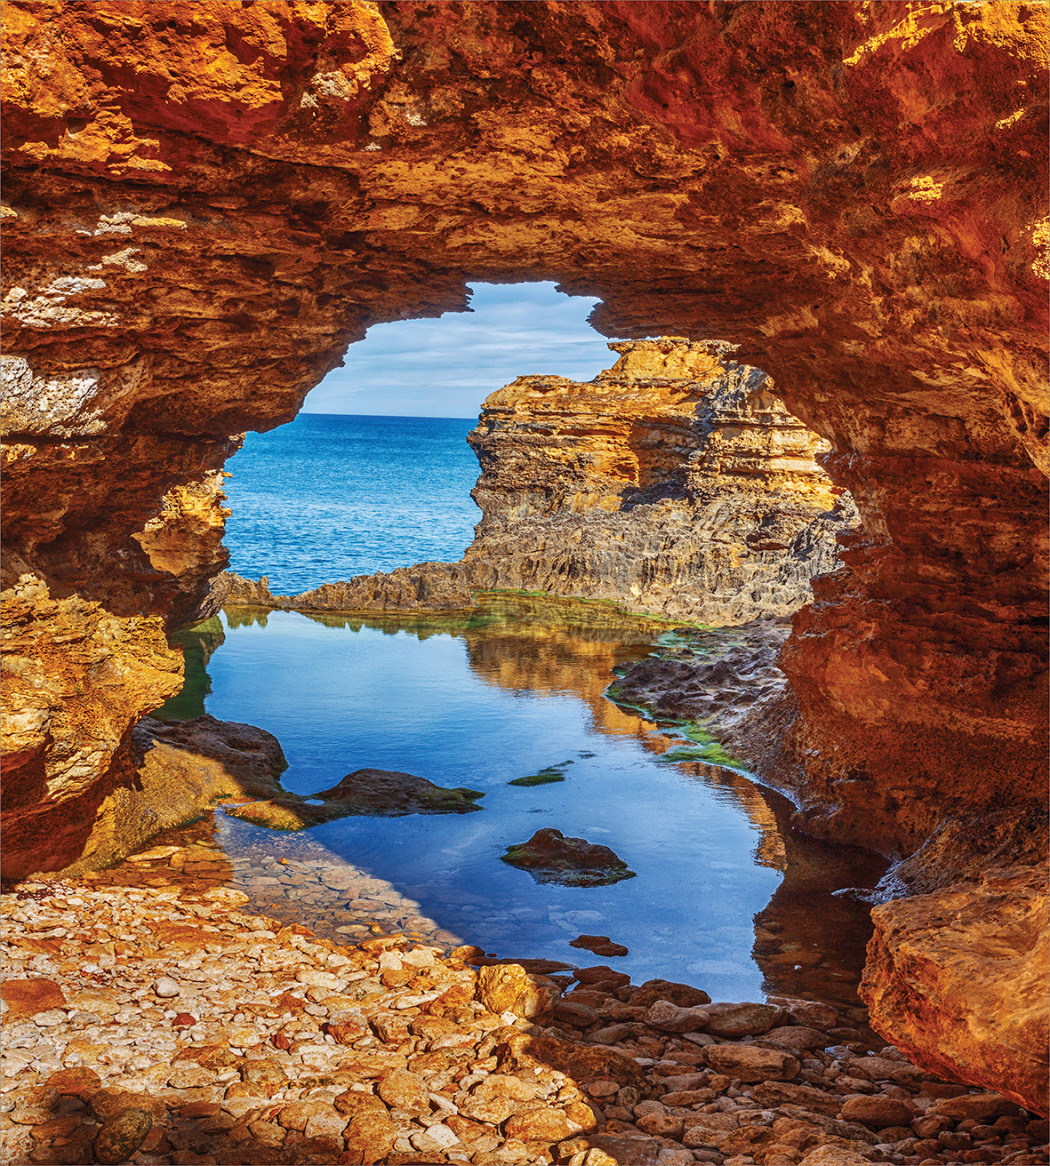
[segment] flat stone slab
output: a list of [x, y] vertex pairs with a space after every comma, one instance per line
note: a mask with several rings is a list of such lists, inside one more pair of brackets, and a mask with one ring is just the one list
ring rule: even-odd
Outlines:
[[481, 809], [476, 802], [484, 793], [461, 787], [441, 787], [421, 777], [397, 771], [361, 769], [346, 776], [335, 786], [306, 798], [291, 793], [265, 800], [225, 807], [226, 813], [243, 820], [281, 830], [296, 830], [350, 816], [400, 816], [418, 813], [467, 813]]

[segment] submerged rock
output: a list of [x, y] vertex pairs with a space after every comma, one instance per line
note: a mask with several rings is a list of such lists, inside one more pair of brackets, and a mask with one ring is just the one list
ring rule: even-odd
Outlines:
[[611, 884], [636, 875], [609, 847], [590, 843], [583, 839], [566, 837], [557, 829], [545, 828], [538, 831], [527, 842], [510, 847], [502, 858], [504, 862], [529, 871], [538, 882], [555, 882], [571, 886], [590, 886]]
[[616, 943], [607, 936], [585, 935], [578, 936], [575, 940], [570, 941], [569, 946], [587, 950], [604, 957], [623, 956], [629, 954], [629, 949], [624, 945]]
[[399, 816], [417, 813], [466, 813], [481, 809], [475, 803], [484, 793], [461, 787], [450, 788], [438, 786], [424, 778], [402, 772], [373, 769], [361, 769], [345, 776], [336, 786], [306, 798], [290, 793], [269, 799], [226, 808], [229, 815], [274, 829], [296, 830], [350, 816]]

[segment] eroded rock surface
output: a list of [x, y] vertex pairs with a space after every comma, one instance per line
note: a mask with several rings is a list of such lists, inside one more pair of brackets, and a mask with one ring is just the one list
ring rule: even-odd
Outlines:
[[461, 787], [450, 788], [438, 786], [426, 779], [403, 772], [372, 769], [361, 769], [347, 775], [334, 787], [306, 797], [282, 792], [277, 796], [226, 809], [228, 814], [261, 825], [283, 830], [295, 830], [349, 816], [398, 816], [416, 813], [466, 813], [481, 809], [476, 803], [483, 793]]
[[458, 563], [425, 562], [391, 571], [354, 577], [348, 580], [329, 583], [293, 596], [275, 595], [270, 591], [267, 577], [254, 581], [226, 571], [217, 577], [212, 587], [211, 600], [213, 604], [238, 605], [307, 612], [367, 613], [400, 612], [439, 613], [472, 611], [476, 605], [467, 583], [467, 576]]
[[[223, 878], [218, 851], [170, 847], [138, 857], [154, 882], [149, 897], [140, 888], [141, 873], [118, 871], [90, 881], [31, 885], [26, 896], [4, 895], [4, 967], [10, 981], [35, 981], [45, 1010], [4, 1015], [5, 1119], [0, 1133], [5, 1160], [89, 1162], [100, 1133], [131, 1109], [147, 1116], [128, 1123], [146, 1135], [142, 1157], [164, 1161], [307, 1163], [445, 1162], [486, 1166], [555, 1161], [566, 1166], [686, 1166], [750, 1159], [761, 1166], [985, 1162], [1032, 1166], [1046, 1162], [1047, 1127], [1008, 1099], [936, 1081], [897, 1051], [854, 1032], [848, 1047], [840, 1043], [836, 1010], [797, 1000], [782, 1002], [793, 1022], [759, 1036], [724, 1038], [706, 1031], [668, 1032], [648, 1022], [656, 1002], [707, 1003], [703, 990], [661, 981], [637, 986], [605, 967], [578, 968], [558, 978], [536, 974], [513, 961], [475, 968], [471, 947], [450, 952], [396, 934], [345, 947], [257, 912]], [[777, 1044], [784, 1030], [817, 1037], [795, 1053]], [[760, 1008], [752, 1003], [678, 1009], [701, 1013]], [[84, 965], [84, 935], [93, 963]]]
[[810, 598], [809, 577], [837, 567], [836, 536], [858, 521], [849, 498], [840, 498], [814, 457], [831, 447], [785, 411], [765, 373], [731, 361], [725, 345], [666, 338], [609, 344], [620, 356], [614, 367], [585, 384], [554, 376], [524, 376], [486, 398], [478, 427], [468, 437], [483, 470], [472, 494], [484, 514], [463, 560], [470, 582], [479, 587], [512, 588], [614, 600], [630, 608], [725, 625], [790, 614]]
[[[195, 610], [205, 574], [218, 567], [215, 476], [243, 431], [288, 421], [306, 392], [374, 322], [463, 308], [466, 278], [544, 277], [603, 299], [594, 321], [608, 333], [719, 336], [742, 344], [738, 359], [768, 370], [790, 411], [835, 446], [828, 473], [856, 499], [864, 530], [799, 622], [784, 661], [797, 700], [792, 745], [817, 809], [845, 833], [852, 817], [888, 846], [917, 841], [946, 797], [960, 813], [984, 808], [999, 795], [983, 777], [1000, 766], [1020, 796], [1044, 792], [1044, 650], [1032, 627], [1044, 609], [1046, 227], [1043, 183], [1046, 9], [1034, 4], [915, 6], [849, 4], [458, 6], [417, 4], [174, 8], [109, 2], [62, 8], [28, 0], [10, 4], [5, 61], [5, 342], [10, 385], [5, 513], [8, 583], [27, 573], [124, 618]], [[180, 556], [153, 525], [164, 513], [198, 546]], [[80, 669], [81, 683], [132, 723], [139, 713]], [[57, 770], [49, 797], [66, 796]]]
[[[466, 279], [546, 278], [603, 300], [594, 321], [606, 334], [716, 336], [742, 343], [739, 358], [769, 371], [790, 411], [835, 446], [828, 473], [856, 499], [863, 530], [799, 617], [782, 662], [794, 691], [779, 726], [792, 728], [782, 769], [829, 831], [906, 852], [945, 818], [1046, 803], [1045, 513], [1047, 432], [1046, 7], [1038, 4], [486, 4], [144, 5], [102, 0], [84, 6], [12, 1], [5, 11], [5, 554], [2, 581], [20, 623], [22, 718], [14, 722], [12, 808], [5, 812], [5, 870], [14, 875], [63, 858], [63, 825], [90, 816], [110, 788], [129, 780], [130, 727], [174, 688], [177, 665], [153, 617], [177, 621], [199, 611], [206, 576], [219, 568], [217, 473], [244, 430], [280, 424], [371, 323], [464, 308]], [[56, 603], [88, 604], [71, 652]]]
[[930, 1071], [995, 1090], [1046, 1116], [1048, 1103], [1047, 986], [1050, 981], [1050, 924], [1045, 867], [1008, 868], [987, 872], [977, 884], [954, 885], [930, 894], [890, 902], [873, 910], [875, 929], [860, 993], [870, 1007], [872, 1026], [891, 1037], [912, 1059]]

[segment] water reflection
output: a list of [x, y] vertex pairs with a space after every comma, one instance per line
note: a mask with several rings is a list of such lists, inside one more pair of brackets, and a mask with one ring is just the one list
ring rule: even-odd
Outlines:
[[[345, 819], [291, 837], [220, 818], [219, 836], [258, 906], [349, 938], [399, 926], [477, 944], [500, 955], [581, 961], [569, 942], [582, 932], [605, 934], [630, 947], [630, 955], [610, 961], [639, 981], [657, 976], [694, 982], [720, 999], [757, 999], [764, 992], [798, 994], [851, 1003], [870, 926], [865, 905], [831, 893], [845, 886], [874, 886], [884, 866], [869, 853], [808, 839], [789, 826], [790, 805], [731, 769], [691, 762], [668, 765], [657, 760], [672, 742], [658, 726], [609, 702], [604, 693], [616, 667], [646, 655], [662, 628], [598, 605], [554, 604], [529, 597], [488, 597], [472, 617], [368, 619], [271, 613], [265, 623], [245, 612], [227, 612], [221, 650], [211, 629], [207, 711], [220, 718], [255, 723], [279, 736], [290, 763], [285, 786], [304, 795], [330, 786], [356, 767], [406, 770], [440, 784], [486, 790], [482, 813], [460, 818]], [[499, 861], [507, 846], [525, 841], [543, 825], [611, 847], [639, 877], [607, 887], [574, 888], [540, 883]], [[525, 788], [508, 783], [551, 766], [564, 766], [565, 781]], [[343, 877], [330, 872], [342, 862], [354, 865]]]

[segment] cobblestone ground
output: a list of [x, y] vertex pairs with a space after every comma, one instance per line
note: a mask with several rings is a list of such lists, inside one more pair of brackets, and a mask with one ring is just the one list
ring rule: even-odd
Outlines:
[[[117, 870], [71, 882], [26, 883], [4, 895], [2, 1157], [4, 1163], [250, 1164], [255, 1163], [533, 1163], [764, 1166], [992, 1163], [1046, 1166], [1048, 1125], [999, 1096], [936, 1081], [827, 1003], [777, 998], [766, 1004], [712, 1004], [699, 988], [657, 980], [638, 986], [606, 966], [575, 968], [524, 959], [515, 964], [487, 962], [479, 948], [463, 947], [361, 872], [327, 873], [324, 865], [241, 876], [220, 851], [202, 843], [155, 847]], [[274, 896], [274, 912], [288, 916], [290, 885], [304, 895], [341, 877], [363, 913], [359, 922], [314, 931], [259, 912], [259, 897]]]

